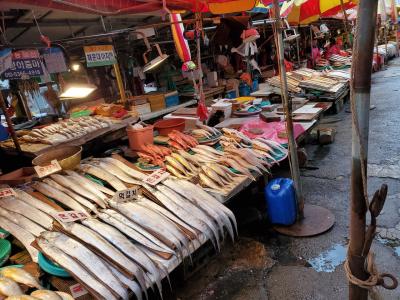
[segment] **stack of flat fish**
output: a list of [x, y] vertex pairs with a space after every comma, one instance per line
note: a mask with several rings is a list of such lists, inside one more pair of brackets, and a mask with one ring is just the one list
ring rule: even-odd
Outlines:
[[[30, 186], [37, 191], [54, 200], [58, 205], [52, 206], [18, 189], [17, 196], [0, 199], [0, 225], [21, 240], [30, 252], [33, 260], [37, 261], [37, 250], [30, 245], [35, 239], [38, 247], [43, 254], [70, 272], [73, 277], [84, 285], [98, 299], [128, 299], [127, 286], [141, 300], [143, 292], [147, 296], [147, 288], [155, 286], [162, 296], [161, 280], [168, 276], [170, 259], [174, 258], [181, 262], [187, 257], [208, 238], [218, 252], [226, 231], [233, 241], [237, 233], [236, 220], [232, 212], [199, 186], [182, 179], [167, 179], [152, 188], [142, 182], [146, 175], [130, 167], [128, 162], [118, 155], [112, 157], [95, 159], [80, 165], [78, 170], [52, 175], [42, 181], [35, 182]], [[53, 213], [63, 209], [68, 210], [85, 211], [93, 216], [83, 221], [61, 226], [53, 226]], [[113, 194], [137, 184], [143, 192], [137, 199], [126, 202], [113, 201]], [[83, 175], [91, 175], [105, 182], [106, 186], [100, 185]]]

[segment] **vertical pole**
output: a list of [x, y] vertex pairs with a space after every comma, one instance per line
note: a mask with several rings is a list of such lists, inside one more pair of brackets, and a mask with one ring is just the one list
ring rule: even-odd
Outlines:
[[346, 38], [347, 40], [348, 46], [351, 46], [349, 33], [348, 26], [348, 19], [346, 11], [344, 5], [343, 0], [340, 0], [341, 8], [344, 18], [344, 26], [346, 34]]
[[399, 46], [398, 29], [398, 25], [397, 12], [395, 0], [391, 0], [391, 13], [392, 21], [394, 25], [395, 31], [396, 51], [396, 56], [399, 56]]
[[312, 66], [315, 67], [315, 65], [313, 55], [313, 33], [311, 25], [310, 26], [310, 35], [311, 51], [311, 58]]
[[126, 99], [125, 90], [123, 84], [122, 77], [120, 71], [119, 65], [118, 62], [113, 65], [119, 91], [122, 103], [125, 107], [126, 103]]
[[[350, 235], [350, 240], [347, 254], [349, 266], [352, 274], [361, 280], [365, 280], [369, 277], [365, 270], [365, 261], [366, 257], [362, 255], [365, 240], [366, 222], [367, 202], [365, 198], [365, 192], [366, 188], [364, 185], [366, 177], [368, 145], [369, 119], [371, 81], [371, 68], [375, 34], [377, 10], [377, 1], [361, 0], [358, 7], [358, 15], [353, 52], [353, 61], [351, 79], [352, 127], [352, 162], [351, 185]], [[349, 299], [354, 300], [368, 300], [368, 290], [349, 283]]]
[[6, 111], [7, 110], [4, 98], [3, 97], [1, 90], [0, 93], [0, 108], [2, 109], [3, 113], [5, 116], [8, 128], [9, 131], [13, 140], [16, 150], [20, 153], [22, 152], [21, 149], [19, 142], [12, 123], [11, 119], [8, 115]]
[[296, 45], [297, 57], [299, 69], [301, 67], [300, 64], [301, 64], [300, 62], [300, 58], [299, 43], [299, 39], [301, 37], [296, 38]]
[[388, 64], [388, 49], [387, 45], [388, 47], [387, 32], [387, 24], [385, 21], [384, 32], [385, 48], [385, 52], [386, 56], [385, 54], [386, 60], [386, 64]]
[[298, 161], [296, 141], [295, 141], [293, 128], [292, 115], [292, 102], [288, 95], [286, 72], [284, 61], [282, 30], [282, 26], [280, 16], [279, 0], [274, 0], [274, 18], [276, 18], [276, 34], [278, 61], [278, 65], [280, 77], [281, 90], [283, 106], [285, 114], [287, 135], [288, 136], [289, 158], [291, 173], [294, 183], [299, 214], [298, 216], [301, 220], [304, 216], [303, 212], [304, 206], [304, 200], [300, 178], [300, 173]]

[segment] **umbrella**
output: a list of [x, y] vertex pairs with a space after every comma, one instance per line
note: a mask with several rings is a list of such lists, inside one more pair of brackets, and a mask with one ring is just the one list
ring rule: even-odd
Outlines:
[[[352, 21], [356, 20], [357, 16], [357, 10], [355, 9], [348, 9], [347, 11], [346, 9], [347, 19], [347, 20]], [[345, 19], [344, 13], [342, 12], [340, 12], [338, 13], [330, 16], [326, 15], [325, 17], [329, 18], [340, 19], [340, 20]]]
[[282, 7], [281, 12], [281, 17], [287, 17], [289, 23], [294, 24], [308, 24], [319, 19], [320, 17], [332, 15], [339, 12], [343, 9], [348, 9], [353, 7], [357, 5], [358, 0], [294, 0], [290, 0], [292, 1], [285, 2]]
[[[263, 14], [269, 13], [269, 11], [272, 7], [272, 2], [269, 0], [259, 0], [255, 7], [250, 11], [248, 12], [255, 13], [265, 13]], [[281, 6], [285, 1], [286, 0], [284, 0], [279, 0]]]
[[248, 11], [253, 9], [256, 5], [258, 1], [259, 0], [207, 0], [208, 7], [210, 12], [214, 14], [222, 14], [240, 12]]

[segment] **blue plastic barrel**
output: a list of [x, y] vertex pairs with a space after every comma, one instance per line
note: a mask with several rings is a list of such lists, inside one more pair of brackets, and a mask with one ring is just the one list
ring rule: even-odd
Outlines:
[[252, 85], [252, 91], [254, 92], [259, 90], [259, 83], [258, 79], [254, 79]]
[[245, 83], [241, 83], [239, 86], [239, 95], [242, 96], [249, 96], [251, 92], [251, 91], [250, 87], [246, 84]]
[[265, 188], [265, 197], [267, 206], [268, 218], [272, 224], [289, 225], [293, 224], [296, 220], [297, 212], [297, 208], [295, 195], [295, 191], [292, 180], [287, 178], [278, 178], [271, 180]]

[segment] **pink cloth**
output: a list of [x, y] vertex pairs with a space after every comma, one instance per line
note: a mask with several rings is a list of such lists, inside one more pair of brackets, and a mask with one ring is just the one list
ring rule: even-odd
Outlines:
[[[286, 138], [279, 138], [278, 133], [286, 130], [285, 122], [271, 122], [267, 123], [259, 119], [253, 120], [243, 124], [240, 130], [243, 133], [251, 139], [255, 138], [260, 137], [272, 140], [277, 142], [281, 144], [285, 144], [288, 142]], [[293, 126], [294, 128], [294, 137], [296, 138], [305, 131], [302, 125], [295, 122]], [[260, 130], [260, 134], [255, 134], [252, 129]]]
[[321, 56], [319, 48], [313, 47], [312, 50], [312, 58], [316, 63], [317, 59], [321, 58]]

